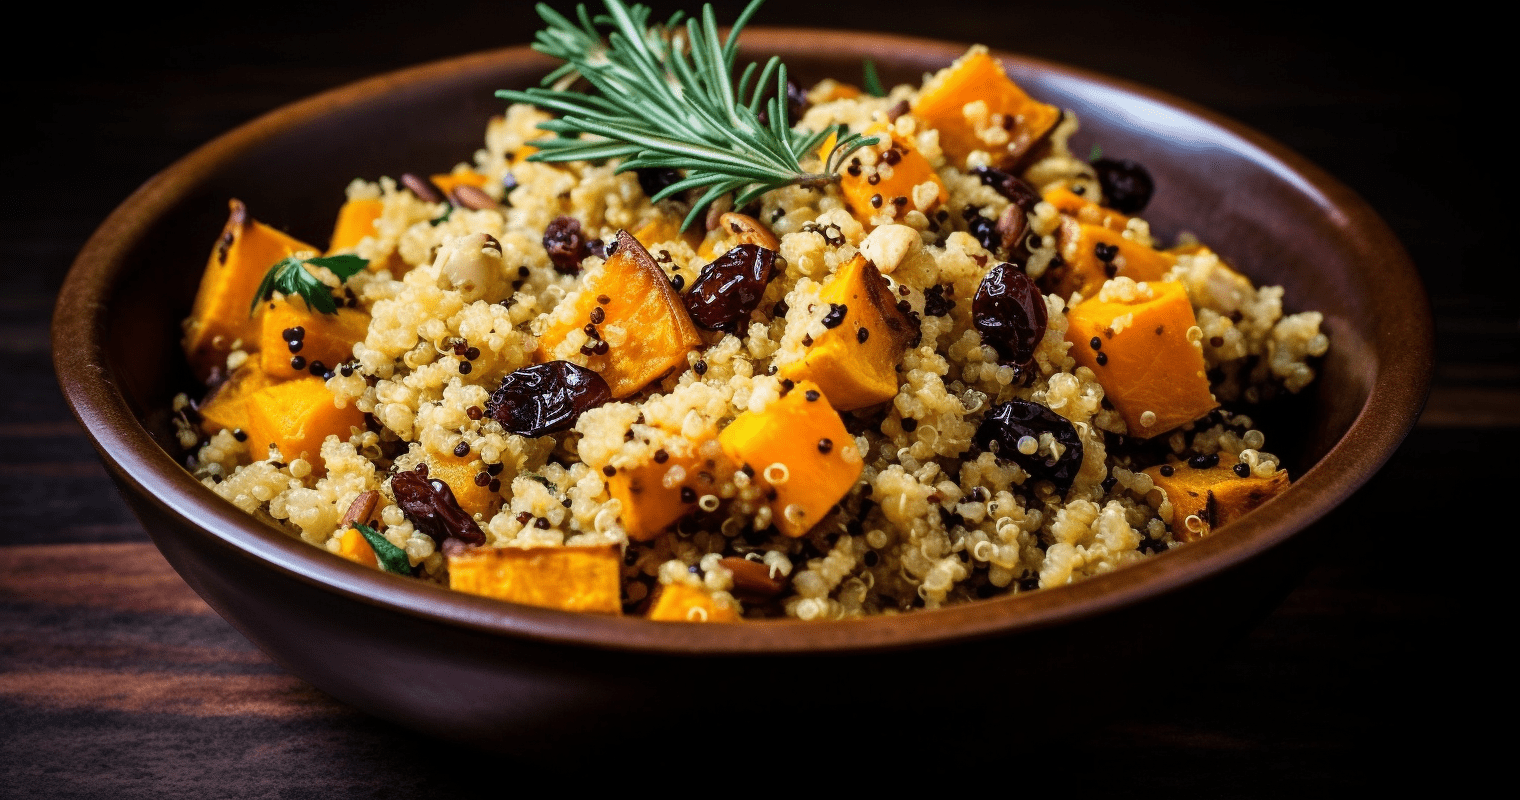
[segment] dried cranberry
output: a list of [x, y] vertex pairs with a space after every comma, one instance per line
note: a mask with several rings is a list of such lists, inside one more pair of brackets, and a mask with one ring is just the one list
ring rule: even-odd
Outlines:
[[[1081, 466], [1083, 458], [1083, 445], [1072, 423], [1047, 407], [1036, 403], [1015, 399], [994, 407], [977, 429], [972, 439], [979, 448], [996, 454], [997, 458], [1011, 460], [1035, 478], [1049, 480], [1063, 493], [1069, 490]], [[1058, 458], [1043, 459], [1037, 454], [1024, 454], [1018, 448], [1018, 441], [1026, 436], [1038, 439], [1042, 433], [1050, 433], [1065, 449]]]
[[645, 195], [651, 198], [667, 187], [681, 180], [681, 174], [674, 169], [666, 168], [649, 167], [635, 170], [639, 184]]
[[1002, 360], [1025, 369], [1031, 363], [1036, 349], [1046, 333], [1048, 318], [1043, 295], [1033, 281], [1013, 264], [999, 263], [990, 268], [982, 281], [972, 302], [972, 319], [984, 342], [994, 347]]
[[1136, 214], [1143, 210], [1149, 202], [1154, 192], [1154, 183], [1148, 171], [1136, 161], [1103, 158], [1092, 162], [1102, 189], [1105, 205], [1126, 214]]
[[391, 485], [398, 504], [407, 518], [420, 530], [440, 545], [447, 539], [453, 538], [472, 545], [485, 544], [485, 537], [471, 516], [460, 507], [447, 483], [436, 479], [431, 480], [416, 471], [402, 471], [393, 476]]
[[546, 229], [542, 242], [556, 270], [564, 274], [573, 275], [579, 273], [581, 262], [591, 253], [588, 238], [583, 231], [579, 221], [571, 217], [561, 216], [553, 220]]
[[732, 332], [757, 307], [768, 283], [776, 255], [774, 251], [752, 244], [743, 244], [731, 249], [703, 269], [683, 299], [693, 322], [702, 328]]
[[991, 187], [1001, 195], [1027, 213], [1042, 199], [1038, 192], [1026, 182], [1011, 174], [989, 167], [976, 167], [970, 171], [979, 178], [983, 184]]
[[610, 387], [598, 373], [567, 361], [552, 361], [517, 370], [507, 375], [487, 403], [486, 414], [497, 421], [509, 432], [529, 437], [536, 437], [571, 429], [581, 414], [611, 400]]

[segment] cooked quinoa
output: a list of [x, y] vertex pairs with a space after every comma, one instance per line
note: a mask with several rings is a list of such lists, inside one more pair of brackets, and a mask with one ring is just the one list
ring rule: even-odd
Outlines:
[[[898, 85], [881, 98], [844, 92], [829, 80], [812, 89], [801, 125], [813, 130], [842, 122], [855, 132], [886, 125], [881, 142], [856, 153], [854, 165], [868, 174], [890, 174], [893, 137], [911, 144], [930, 164], [949, 198], [937, 203], [929, 180], [862, 220], [838, 187], [776, 189], [742, 212], [776, 239], [773, 274], [754, 310], [730, 332], [704, 330], [682, 364], [634, 394], [583, 411], [568, 432], [532, 437], [510, 433], [485, 410], [506, 376], [533, 364], [545, 331], [576, 313], [574, 300], [598, 274], [617, 231], [653, 230], [689, 211], [678, 199], [652, 204], [634, 171], [617, 173], [618, 163], [538, 163], [525, 158], [547, 114], [516, 104], [488, 124], [484, 146], [454, 174], [480, 177], [488, 208], [428, 201], [393, 178], [353, 181], [346, 196], [382, 204], [372, 232], [349, 250], [370, 265], [341, 284], [371, 321], [348, 360], [322, 373], [338, 407], [356, 407], [369, 423], [346, 438], [329, 436], [318, 453], [251, 452], [243, 431], [181, 429], [195, 475], [234, 505], [318, 547], [340, 552], [345, 514], [364, 491], [380, 493], [372, 518], [384, 539], [404, 551], [419, 580], [449, 583], [446, 553], [397, 503], [390, 477], [440, 459], [478, 460], [478, 485], [491, 493], [490, 509], [472, 515], [490, 548], [613, 545], [622, 549], [621, 604], [636, 614], [663, 585], [688, 584], [751, 616], [833, 619], [902, 612], [1057, 586], [1119, 568], [1195, 538], [1174, 529], [1171, 503], [1143, 468], [1213, 456], [1239, 474], [1268, 479], [1280, 470], [1264, 433], [1242, 409], [1308, 385], [1328, 344], [1318, 312], [1285, 313], [1281, 287], [1256, 287], [1209, 249], [1156, 241], [1143, 217], [1128, 218], [1118, 236], [1143, 248], [1178, 247], [1166, 281], [1180, 281], [1197, 320], [1186, 336], [1201, 352], [1218, 409], [1164, 434], [1129, 430], [1091, 367], [1077, 365], [1067, 314], [1083, 297], [1050, 291], [1050, 277], [1064, 262], [1061, 227], [1072, 220], [1044, 199], [1027, 211], [1027, 254], [1017, 267], [1040, 284], [1047, 324], [1026, 368], [1008, 362], [973, 323], [973, 300], [991, 267], [1006, 260], [978, 234], [1009, 209], [1011, 200], [972, 169], [992, 164], [1008, 133], [995, 119], [977, 127], [989, 150], [970, 154], [963, 169], [941, 151], [940, 134], [912, 112], [921, 87]], [[845, 463], [861, 462], [860, 479], [801, 536], [783, 535], [765, 498], [766, 479], [725, 461], [715, 437], [744, 412], [761, 413], [788, 391], [780, 374], [830, 329], [823, 286], [859, 253], [871, 262], [919, 332], [897, 364], [898, 393], [888, 401], [841, 413], [848, 440], [828, 443]], [[710, 458], [716, 472], [712, 494], [692, 498], [689, 514], [649, 541], [631, 540], [608, 481], [674, 453]], [[1083, 454], [1067, 491], [974, 441], [992, 409], [1014, 400], [1037, 403], [1071, 424]], [[1103, 186], [1094, 168], [1067, 148], [1079, 122], [1069, 110], [1016, 174], [1042, 195], [1060, 186], [1102, 206]], [[665, 240], [640, 242], [674, 285], [688, 292], [707, 266], [743, 237], [712, 224], [702, 248], [667, 224]], [[569, 217], [597, 244], [574, 271], [557, 268], [545, 246], [546, 229]], [[784, 590], [764, 602], [734, 598], [734, 572], [719, 561], [733, 556], [759, 563]], [[1119, 275], [1103, 283], [1092, 301], [1121, 302], [1152, 297], [1153, 286]], [[599, 340], [577, 330], [553, 348], [556, 358], [587, 365]], [[1068, 449], [1053, 432], [1017, 441], [1024, 456], [1057, 459]], [[596, 334], [613, 352], [641, 332], [608, 326]], [[225, 359], [228, 374], [258, 355], [243, 341]], [[1207, 242], [1227, 257], [1231, 242]], [[968, 120], [987, 112], [967, 105]], [[316, 270], [335, 289], [336, 276]]]

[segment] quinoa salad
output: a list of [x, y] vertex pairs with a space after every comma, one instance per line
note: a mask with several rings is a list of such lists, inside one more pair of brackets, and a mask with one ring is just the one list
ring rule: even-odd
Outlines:
[[[576, 116], [549, 101], [504, 103], [478, 151], [446, 173], [353, 180], [325, 249], [267, 226], [235, 199], [184, 330], [187, 359], [205, 386], [175, 398], [179, 435], [191, 472], [236, 507], [314, 546], [371, 568], [511, 602], [671, 621], [816, 620], [899, 613], [1066, 585], [1198, 540], [1281, 493], [1290, 480], [1251, 416], [1260, 403], [1306, 388], [1329, 345], [1319, 312], [1285, 313], [1281, 287], [1257, 286], [1228, 262], [1232, 242], [1155, 238], [1143, 213], [1156, 187], [1142, 164], [1071, 152], [1076, 115], [1026, 95], [983, 47], [911, 86], [825, 80], [809, 88], [770, 78], [759, 118], [801, 149], [799, 179], [750, 192], [681, 187], [698, 168], [628, 164], [628, 155], [553, 161], [556, 122]], [[648, 29], [679, 43], [679, 25]], [[554, 91], [586, 91], [566, 74]]]

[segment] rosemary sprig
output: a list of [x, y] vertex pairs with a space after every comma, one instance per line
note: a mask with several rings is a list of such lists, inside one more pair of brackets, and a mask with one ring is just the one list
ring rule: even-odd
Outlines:
[[[732, 79], [740, 32], [764, 0], [752, 0], [722, 40], [711, 5], [704, 5], [700, 21], [677, 13], [663, 25], [649, 26], [650, 8], [605, 0], [607, 13], [593, 18], [584, 5], [577, 5], [575, 23], [541, 3], [535, 7], [547, 26], [537, 33], [533, 48], [567, 62], [544, 78], [542, 87], [496, 92], [504, 100], [531, 104], [559, 116], [538, 126], [558, 135], [533, 142], [538, 149], [528, 160], [551, 162], [623, 159], [618, 169], [669, 168], [684, 171], [684, 177], [661, 190], [651, 199], [658, 200], [692, 189], [706, 190], [682, 223], [686, 228], [710, 202], [727, 193], [736, 192], [734, 207], [742, 207], [770, 190], [790, 185], [818, 187], [837, 180], [840, 164], [854, 151], [877, 141], [837, 125], [815, 132], [792, 129], [787, 116], [786, 67], [774, 56], [763, 65], [749, 63], [735, 83]], [[832, 133], [837, 139], [819, 174], [803, 171], [801, 160], [816, 150]], [[592, 85], [590, 94], [547, 88], [575, 73]], [[776, 91], [765, 96], [773, 78]], [[609, 28], [605, 40], [599, 26]]]
[[340, 255], [305, 259], [288, 257], [275, 264], [267, 271], [255, 293], [250, 308], [251, 317], [260, 303], [270, 298], [277, 291], [287, 296], [300, 295], [309, 308], [324, 314], [337, 314], [337, 307], [330, 288], [304, 267], [308, 265], [330, 269], [340, 280], [345, 280], [367, 267], [368, 263], [366, 259], [351, 255]]

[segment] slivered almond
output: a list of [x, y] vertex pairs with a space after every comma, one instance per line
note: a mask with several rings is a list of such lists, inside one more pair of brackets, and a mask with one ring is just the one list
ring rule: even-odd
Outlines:
[[768, 228], [752, 217], [734, 212], [729, 212], [721, 215], [719, 222], [725, 236], [732, 238], [734, 244], [753, 244], [774, 251], [779, 251], [779, 243], [776, 237]]
[[731, 593], [736, 597], [747, 602], [761, 602], [776, 597], [784, 591], [789, 580], [787, 576], [779, 575], [772, 577], [770, 565], [738, 557], [730, 557], [719, 560], [720, 565], [732, 572], [734, 587]]
[[376, 490], [369, 490], [359, 494], [350, 506], [340, 521], [338, 529], [343, 531], [355, 523], [368, 524], [378, 504], [379, 494]]

